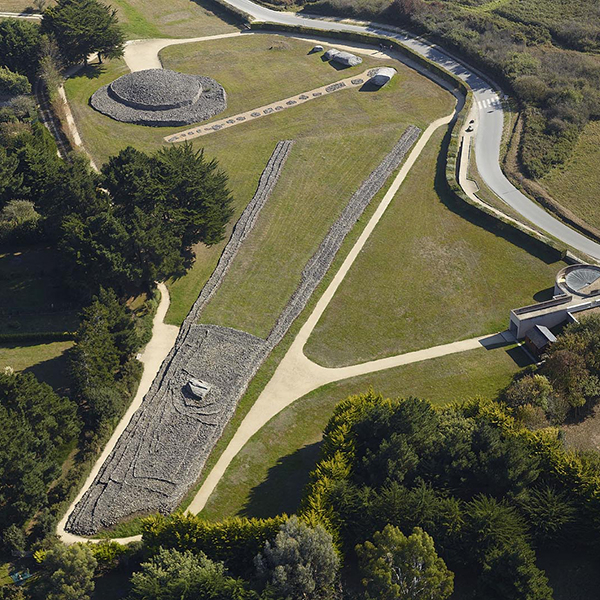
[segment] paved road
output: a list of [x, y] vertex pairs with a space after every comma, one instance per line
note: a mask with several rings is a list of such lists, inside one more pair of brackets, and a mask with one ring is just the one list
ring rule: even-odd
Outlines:
[[494, 88], [470, 68], [444, 53], [439, 47], [430, 44], [419, 38], [383, 29], [376, 24], [362, 25], [326, 20], [320, 18], [270, 10], [249, 0], [224, 0], [229, 4], [249, 14], [257, 20], [281, 24], [306, 26], [325, 31], [351, 31], [384, 35], [396, 39], [464, 80], [473, 90], [475, 103], [478, 113], [476, 160], [479, 173], [484, 182], [505, 202], [529, 221], [547, 233], [568, 245], [595, 258], [600, 259], [600, 245], [567, 226], [540, 207], [511, 184], [502, 172], [499, 162], [499, 155], [503, 126], [503, 113], [502, 102]]
[[0, 18], [17, 18], [33, 20], [38, 20], [42, 18], [42, 15], [37, 13], [27, 13], [23, 12], [19, 13], [11, 12], [0, 12]]

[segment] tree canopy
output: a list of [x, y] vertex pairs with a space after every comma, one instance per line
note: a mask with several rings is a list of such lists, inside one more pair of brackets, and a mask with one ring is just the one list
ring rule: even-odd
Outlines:
[[115, 10], [97, 0], [58, 0], [56, 4], [46, 9], [42, 22], [42, 30], [54, 36], [65, 59], [70, 63], [86, 62], [89, 55], [97, 52], [100, 57], [117, 58], [123, 54], [124, 35], [119, 25]]
[[7, 525], [14, 524], [20, 527], [40, 509], [46, 505], [48, 498], [48, 486], [59, 476], [65, 450], [79, 434], [80, 425], [75, 404], [70, 399], [60, 397], [46, 384], [38, 382], [32, 374], [25, 373], [13, 374], [7, 372], [0, 375], [0, 522]]

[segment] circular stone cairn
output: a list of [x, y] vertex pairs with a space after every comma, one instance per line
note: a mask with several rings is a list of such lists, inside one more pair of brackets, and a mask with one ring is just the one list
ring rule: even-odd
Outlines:
[[222, 86], [212, 78], [194, 75], [188, 75], [165, 69], [149, 69], [128, 74], [97, 90], [90, 99], [90, 104], [98, 111], [119, 121], [138, 124], [158, 126], [173, 126], [186, 125], [206, 120], [223, 111], [226, 107], [226, 93]]

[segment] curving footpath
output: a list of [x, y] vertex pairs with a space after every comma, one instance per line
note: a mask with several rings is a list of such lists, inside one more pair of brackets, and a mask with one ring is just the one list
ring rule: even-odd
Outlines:
[[237, 9], [246, 13], [256, 20], [277, 24], [302, 26], [329, 32], [338, 32], [342, 31], [375, 34], [394, 39], [454, 74], [466, 82], [472, 90], [478, 114], [478, 123], [476, 139], [476, 161], [479, 174], [488, 187], [493, 191], [507, 204], [529, 221], [555, 238], [568, 245], [595, 258], [600, 260], [600, 245], [567, 226], [540, 207], [517, 189], [502, 172], [499, 159], [504, 117], [502, 102], [497, 90], [472, 68], [447, 54], [438, 46], [428, 43], [418, 36], [412, 36], [407, 33], [391, 30], [383, 25], [374, 23], [364, 25], [341, 21], [327, 20], [314, 16], [301, 16], [297, 14], [275, 11], [256, 4], [250, 0], [221, 0]]

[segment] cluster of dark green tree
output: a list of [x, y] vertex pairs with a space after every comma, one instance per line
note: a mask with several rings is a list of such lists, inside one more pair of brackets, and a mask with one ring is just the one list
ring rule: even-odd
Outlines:
[[[0, 376], [0, 418], [4, 439], [0, 473], [0, 523], [5, 524], [0, 530], [2, 546], [5, 551], [22, 552], [53, 531], [62, 503], [71, 497], [87, 467], [99, 453], [134, 396], [142, 371], [142, 364], [134, 358], [141, 346], [149, 340], [147, 322], [151, 320], [154, 301], [144, 304], [145, 316], [133, 314], [125, 304], [119, 301], [113, 290], [102, 290], [82, 312], [80, 327], [76, 334], [76, 344], [68, 353], [70, 376], [70, 398], [61, 398], [46, 384], [38, 382], [32, 374], [7, 374]], [[61, 467], [70, 452], [75, 449], [70, 469], [61, 474]]]
[[77, 62], [85, 62], [90, 54], [98, 53], [99, 57], [114, 58], [121, 56], [123, 51], [124, 35], [118, 23], [115, 10], [98, 0], [59, 0], [46, 10], [43, 16], [41, 26], [37, 22], [14, 19], [7, 19], [0, 22], [0, 66], [4, 68], [0, 73], [0, 95], [8, 84], [10, 93], [24, 94], [31, 91], [19, 77], [26, 76], [32, 84], [39, 75], [44, 80], [54, 71], [59, 73], [64, 67]]
[[[464, 582], [463, 596], [491, 600], [550, 600], [553, 594], [545, 575], [536, 565], [536, 551], [560, 546], [564, 552], [594, 551], [600, 524], [600, 477], [597, 467], [564, 451], [555, 429], [532, 432], [522, 427], [499, 403], [479, 400], [438, 408], [417, 398], [386, 400], [372, 392], [340, 402], [324, 433], [322, 457], [312, 477], [301, 513], [311, 522], [321, 522], [333, 533], [344, 554], [344, 562], [349, 578], [357, 566], [362, 569], [367, 598], [445, 598], [452, 585], [446, 567]], [[440, 586], [433, 595], [404, 595], [397, 590], [407, 566], [395, 560], [393, 551], [376, 551], [378, 546], [394, 547], [394, 539], [424, 533], [433, 538], [440, 560], [429, 552], [433, 580]]]
[[525, 124], [520, 151], [521, 163], [527, 175], [539, 179], [553, 167], [564, 162], [571, 154], [581, 130], [589, 120], [600, 118], [600, 67], [593, 55], [600, 47], [600, 16], [596, 3], [585, 0], [566, 2], [559, 0], [512, 0], [508, 2], [490, 2], [490, 10], [484, 9], [485, 0], [384, 0], [311, 0], [298, 2], [309, 11], [371, 19], [403, 26], [427, 36], [477, 66], [511, 90], [521, 103]]
[[19, 121], [0, 125], [0, 210], [14, 214], [20, 200], [32, 202], [30, 215], [11, 229], [13, 237], [26, 232], [31, 236], [31, 222], [36, 221], [35, 235], [57, 245], [62, 255], [64, 282], [79, 299], [88, 299], [102, 287], [115, 289], [120, 297], [153, 288], [155, 281], [182, 274], [189, 265], [191, 246], [200, 241], [210, 245], [221, 240], [232, 210], [226, 175], [219, 170], [215, 160], [206, 160], [202, 150], [197, 151], [189, 144], [168, 147], [151, 155], [129, 148], [109, 160], [100, 174], [93, 173], [81, 157], [67, 163], [57, 157], [55, 143], [41, 123]]
[[[127, 598], [131, 600], [333, 600], [340, 597], [339, 578], [340, 560], [331, 536], [322, 526], [311, 527], [297, 517], [260, 520], [233, 520], [210, 524], [210, 541], [201, 534], [201, 539], [185, 537], [175, 539], [170, 536], [176, 531], [203, 530], [202, 519], [179, 515], [170, 522], [158, 519], [147, 522], [145, 527], [151, 541], [136, 542], [127, 547], [111, 542], [96, 544], [77, 544], [67, 547], [54, 540], [46, 540], [35, 552], [30, 567], [37, 575], [30, 586], [5, 597], [23, 600], [88, 600], [94, 591], [96, 578], [111, 573], [130, 580]], [[220, 560], [208, 553], [224, 551], [226, 560]], [[165, 546], [154, 546], [160, 536]], [[206, 551], [200, 550], [203, 541]]]
[[507, 404], [516, 409], [519, 416], [532, 425], [544, 425], [546, 421], [556, 425], [562, 424], [566, 418], [576, 419], [589, 414], [600, 398], [600, 316], [592, 315], [567, 326], [563, 332], [549, 348], [543, 363], [521, 375], [504, 391], [503, 398]]
[[81, 421], [74, 403], [69, 399], [59, 397], [49, 385], [38, 382], [32, 374], [14, 374], [9, 369], [0, 375], [0, 531], [4, 548], [9, 551], [21, 552], [25, 550], [26, 542], [23, 526], [34, 515], [39, 515], [38, 525], [42, 530], [40, 534], [45, 536], [46, 521], [45, 512], [54, 501], [54, 491], [48, 487], [60, 477], [62, 464], [75, 445], [81, 429]]

